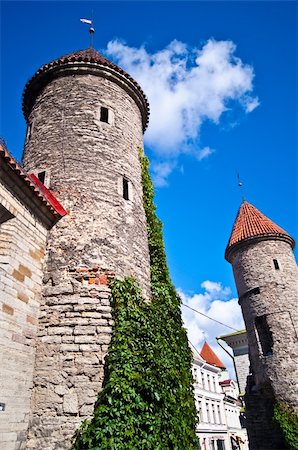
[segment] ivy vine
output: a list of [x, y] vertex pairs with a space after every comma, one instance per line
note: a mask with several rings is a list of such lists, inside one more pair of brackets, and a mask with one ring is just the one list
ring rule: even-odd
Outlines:
[[107, 368], [102, 390], [99, 394], [92, 419], [84, 422], [74, 436], [72, 450], [192, 450], [200, 448], [196, 432], [197, 417], [193, 394], [191, 369], [192, 353], [188, 345], [186, 332], [183, 327], [180, 309], [180, 300], [171, 281], [167, 265], [162, 233], [162, 224], [156, 215], [154, 201], [154, 191], [148, 170], [149, 166], [148, 160], [140, 150], [140, 158], [142, 169], [143, 196], [147, 225], [151, 270], [151, 285], [152, 299], [150, 303], [145, 301], [135, 279], [113, 280], [111, 286], [114, 326], [113, 335], [108, 353]]
[[298, 416], [285, 405], [282, 403], [277, 401], [274, 406], [274, 419], [279, 425], [281, 429], [286, 442], [290, 450], [298, 450]]

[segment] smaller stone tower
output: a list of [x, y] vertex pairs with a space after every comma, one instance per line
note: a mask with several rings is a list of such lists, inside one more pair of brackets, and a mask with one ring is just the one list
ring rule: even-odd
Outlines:
[[295, 244], [293, 238], [285, 231], [265, 216], [252, 205], [245, 201], [240, 208], [225, 253], [225, 258], [232, 264], [241, 307], [246, 326], [248, 339], [250, 364], [250, 373], [246, 393], [247, 425], [251, 449], [282, 449], [287, 448], [280, 430], [272, 419], [274, 401], [278, 400], [297, 412], [297, 390], [298, 368], [297, 334], [298, 312], [297, 308], [298, 286], [298, 274], [297, 267], [292, 250]]

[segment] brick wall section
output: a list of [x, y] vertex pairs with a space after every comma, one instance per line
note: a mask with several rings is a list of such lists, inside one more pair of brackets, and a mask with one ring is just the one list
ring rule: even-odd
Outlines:
[[0, 184], [0, 204], [10, 212], [14, 217], [0, 225], [0, 402], [5, 404], [5, 411], [0, 412], [0, 447], [5, 450], [12, 450], [19, 449], [24, 441], [28, 423], [30, 408], [30, 398], [33, 385], [33, 376], [35, 349], [35, 341], [39, 308], [39, 298], [42, 282], [42, 267], [47, 231], [31, 214], [4, 186]]
[[[50, 188], [69, 212], [49, 233], [44, 274], [44, 286], [37, 346], [32, 409], [27, 445], [28, 449], [48, 450], [69, 448], [71, 437], [81, 421], [92, 414], [96, 395], [100, 391], [103, 379], [104, 361], [112, 331], [107, 282], [109, 276], [133, 276], [138, 280], [146, 297], [150, 297], [150, 269], [146, 222], [143, 204], [141, 176], [138, 148], [142, 146], [142, 123], [140, 110], [133, 99], [122, 86], [105, 77], [82, 73], [78, 76], [75, 70], [73, 76], [68, 73], [54, 80], [44, 88], [38, 97], [29, 117], [29, 123], [33, 122], [31, 138], [26, 144], [23, 161], [26, 169], [35, 172], [46, 170], [49, 175]], [[113, 125], [99, 121], [100, 106], [109, 108], [114, 114]], [[131, 183], [131, 200], [124, 200], [122, 190], [123, 176]]]
[[[251, 366], [253, 376], [254, 392], [272, 391], [277, 398], [298, 411], [297, 391], [298, 365], [297, 327], [298, 319], [297, 301], [298, 293], [298, 276], [297, 266], [290, 245], [282, 241], [268, 239], [243, 248], [233, 255], [232, 260], [234, 274], [247, 331]], [[255, 327], [255, 317], [266, 315], [273, 341], [273, 348], [272, 355], [264, 356], [261, 348], [259, 339]], [[261, 434], [258, 434], [258, 429], [263, 432], [261, 426], [250, 431], [251, 448], [262, 448], [260, 443]], [[263, 397], [265, 405], [259, 408], [258, 414], [260, 419], [261, 411], [268, 412], [270, 395], [260, 395], [257, 402], [259, 407]], [[250, 411], [247, 407], [248, 420], [253, 420], [258, 408], [256, 404]], [[249, 293], [250, 290], [257, 287], [260, 289], [260, 293]], [[273, 259], [278, 260], [279, 270], [275, 269]], [[266, 427], [267, 420], [264, 412], [263, 421], [263, 426]], [[263, 448], [274, 448], [269, 445]], [[253, 400], [248, 404], [253, 406]]]

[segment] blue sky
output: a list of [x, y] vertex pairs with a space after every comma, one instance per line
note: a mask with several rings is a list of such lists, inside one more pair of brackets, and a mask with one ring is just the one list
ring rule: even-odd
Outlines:
[[[96, 31], [94, 45], [126, 70], [130, 69], [152, 101], [154, 114], [145, 137], [145, 150], [151, 159], [156, 184], [156, 200], [159, 217], [163, 220], [166, 248], [171, 274], [176, 287], [181, 290], [185, 302], [219, 318], [223, 318], [231, 325], [237, 327], [241, 325], [239, 312], [233, 299], [236, 295], [231, 267], [224, 259], [224, 252], [241, 199], [236, 176], [238, 171], [244, 184], [245, 198], [295, 237], [297, 226], [297, 146], [295, 128], [297, 96], [295, 2], [278, 1], [162, 2], [139, 1], [127, 2], [49, 2], [37, 1], [27, 2], [1, 1], [1, 48], [2, 58], [1, 99], [1, 132], [14, 156], [20, 159], [24, 140], [25, 124], [21, 110], [21, 96], [25, 83], [41, 65], [61, 55], [89, 46], [88, 26], [79, 22], [80, 17], [90, 17], [93, 8]], [[210, 58], [212, 45], [215, 71], [226, 65], [232, 73], [225, 88], [217, 81], [213, 83], [202, 69], [204, 60]], [[197, 322], [195, 316], [188, 316], [185, 321], [193, 327], [192, 338], [199, 347], [204, 337], [202, 327], [206, 327], [205, 336], [212, 341], [215, 333], [230, 332]], [[172, 80], [160, 79], [150, 70], [161, 56], [161, 69], [172, 69]], [[211, 98], [216, 103], [220, 97], [221, 107], [210, 110]], [[180, 117], [181, 133], [176, 136], [179, 127], [175, 121]], [[182, 96], [177, 95], [177, 76]], [[143, 63], [135, 62], [142, 52]], [[158, 88], [159, 100], [153, 97]], [[165, 103], [169, 109], [161, 111]], [[150, 76], [155, 85], [150, 85]]]

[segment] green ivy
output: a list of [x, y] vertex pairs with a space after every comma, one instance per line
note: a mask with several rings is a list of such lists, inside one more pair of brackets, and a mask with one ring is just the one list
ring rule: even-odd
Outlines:
[[288, 445], [290, 450], [298, 450], [298, 416], [293, 412], [285, 405], [280, 402], [276, 402], [274, 406], [274, 419], [279, 425], [281, 429], [284, 436], [285, 440]]
[[162, 234], [162, 225], [155, 212], [153, 187], [148, 170], [149, 162], [140, 151], [140, 159], [142, 166], [142, 172], [144, 207], [146, 213], [151, 269], [151, 283], [152, 299], [150, 303], [145, 301], [135, 280], [128, 278], [111, 282], [114, 329], [112, 340], [109, 349], [104, 383], [95, 406], [93, 419], [85, 421], [75, 435], [72, 450], [192, 450], [200, 448], [195, 431], [196, 427], [196, 412], [193, 393], [191, 369], [192, 353], [188, 345], [187, 336], [182, 324], [179, 298], [169, 276]]

